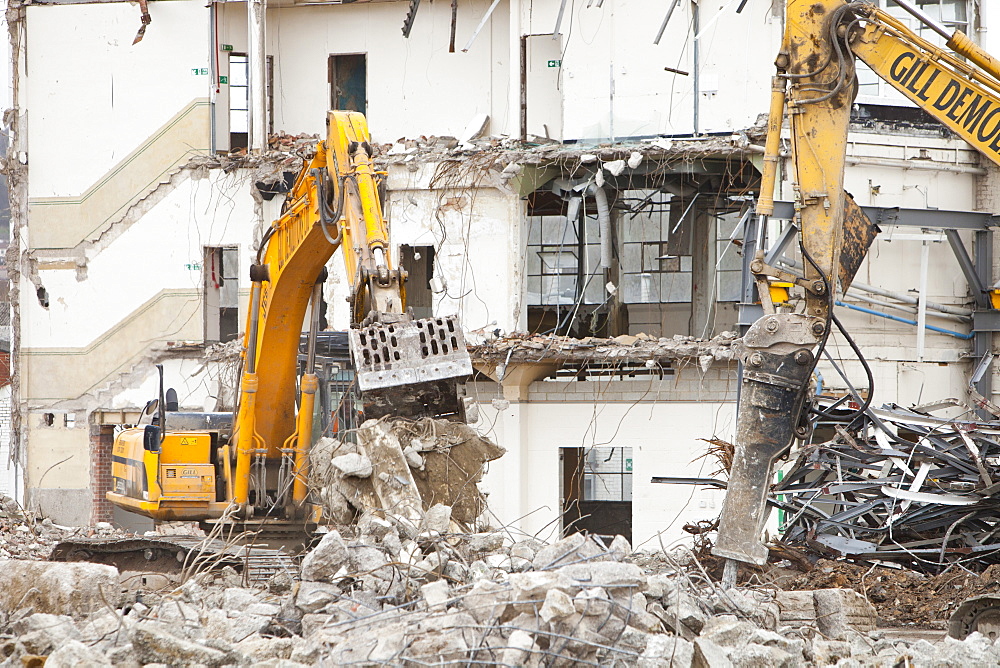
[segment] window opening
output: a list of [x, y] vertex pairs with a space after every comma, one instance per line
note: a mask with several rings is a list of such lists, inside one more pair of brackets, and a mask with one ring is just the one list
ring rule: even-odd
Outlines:
[[239, 330], [239, 268], [238, 247], [210, 247], [205, 250], [204, 274], [205, 286], [205, 342], [226, 342], [236, 338]]
[[229, 116], [230, 150], [248, 147], [249, 115], [249, 63], [247, 54], [231, 53], [229, 57]]
[[350, 54], [330, 55], [328, 62], [328, 82], [330, 86], [330, 108], [336, 110], [357, 111], [367, 115], [367, 100], [366, 85], [367, 81], [366, 66], [366, 54]]
[[593, 447], [589, 448], [561, 448], [560, 454], [563, 466], [562, 489], [564, 530], [568, 532], [586, 532], [612, 538], [616, 535], [621, 535], [631, 541], [632, 517], [632, 447]]

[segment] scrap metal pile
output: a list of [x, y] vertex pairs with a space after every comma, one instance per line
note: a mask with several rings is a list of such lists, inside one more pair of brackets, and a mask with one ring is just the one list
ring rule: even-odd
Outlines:
[[784, 512], [784, 543], [805, 545], [830, 556], [895, 562], [925, 572], [939, 572], [958, 564], [977, 571], [1000, 562], [1000, 422], [973, 422], [936, 417], [928, 413], [887, 404], [880, 409], [868, 409], [848, 430], [836, 425], [834, 438], [802, 449], [790, 470], [774, 489], [777, 504]]

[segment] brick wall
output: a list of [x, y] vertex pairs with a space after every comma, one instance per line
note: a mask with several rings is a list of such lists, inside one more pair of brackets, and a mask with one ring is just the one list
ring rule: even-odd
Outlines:
[[111, 462], [114, 434], [114, 426], [90, 424], [90, 455], [92, 499], [91, 524], [102, 521], [111, 523], [113, 516], [113, 508], [111, 504], [106, 498], [106, 492], [112, 490]]

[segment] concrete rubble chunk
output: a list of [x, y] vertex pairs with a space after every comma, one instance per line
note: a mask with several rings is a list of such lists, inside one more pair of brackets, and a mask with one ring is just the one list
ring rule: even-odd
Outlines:
[[729, 658], [734, 668], [757, 668], [764, 666], [779, 668], [796, 668], [802, 664], [802, 657], [795, 657], [777, 647], [750, 643], [729, 650]]
[[584, 616], [594, 615], [601, 616], [606, 616], [612, 613], [614, 606], [607, 591], [599, 587], [588, 587], [580, 590], [574, 597], [573, 600], [575, 611]]
[[24, 636], [32, 634], [37, 644], [43, 647], [40, 652], [35, 653], [47, 654], [50, 649], [58, 647], [71, 640], [81, 640], [81, 634], [72, 617], [65, 615], [57, 615], [41, 613], [36, 613], [11, 624], [11, 629], [17, 636]]
[[536, 570], [544, 570], [590, 560], [605, 554], [604, 550], [595, 543], [593, 539], [584, 534], [575, 533], [553, 544], [546, 546], [539, 550], [533, 561], [533, 565]]
[[525, 665], [531, 652], [539, 649], [531, 635], [525, 631], [519, 629], [512, 632], [507, 641], [507, 646], [503, 651], [501, 662], [504, 665], [515, 666]]
[[338, 531], [332, 530], [322, 537], [318, 545], [314, 548], [304, 557], [301, 567], [301, 576], [304, 581], [329, 582], [335, 579], [339, 570], [350, 558], [348, 553], [347, 546]]
[[758, 629], [751, 623], [740, 619], [733, 615], [721, 615], [710, 618], [701, 630], [701, 637], [724, 647], [735, 647], [747, 643], [752, 635]]
[[238, 652], [252, 661], [277, 660], [289, 660], [294, 646], [292, 638], [271, 638], [253, 635], [236, 644], [235, 648]]
[[100, 668], [109, 667], [113, 664], [99, 651], [77, 640], [70, 639], [61, 644], [56, 650], [49, 655], [44, 664], [49, 668]]
[[795, 657], [801, 657], [805, 647], [805, 642], [802, 638], [791, 635], [786, 636], [776, 632], [764, 629], [757, 629], [750, 635], [749, 642], [755, 644], [776, 647], [790, 654]]
[[613, 558], [618, 561], [622, 561], [627, 557], [632, 554], [632, 547], [628, 540], [624, 536], [616, 535], [609, 547], [608, 551]]
[[816, 619], [816, 612], [813, 591], [778, 591], [776, 597], [780, 612], [779, 624], [794, 627], [815, 625]]
[[675, 619], [696, 633], [701, 633], [708, 619], [707, 615], [697, 600], [686, 592], [678, 590], [673, 595], [664, 597], [665, 611], [668, 618]]
[[366, 457], [358, 453], [348, 453], [332, 458], [331, 465], [337, 469], [345, 476], [359, 478], [367, 478], [371, 476], [373, 471], [372, 462]]
[[425, 512], [423, 524], [422, 528], [426, 531], [430, 531], [435, 532], [439, 535], [444, 534], [449, 532], [451, 523], [451, 507], [441, 504], [436, 504]]
[[391, 509], [399, 522], [410, 525], [415, 528], [420, 526], [423, 515], [422, 499], [412, 475], [411, 470], [403, 453], [403, 448], [398, 437], [393, 432], [390, 422], [377, 420], [367, 420], [355, 433], [359, 447], [370, 461], [373, 469], [372, 482], [381, 508]]
[[468, 612], [481, 624], [491, 624], [502, 617], [512, 596], [512, 591], [510, 587], [487, 579], [480, 579], [475, 583], [470, 591], [461, 598], [461, 605]]
[[49, 562], [0, 559], [0, 612], [10, 615], [20, 609], [31, 607], [35, 612], [68, 615], [75, 619], [81, 619], [107, 605], [117, 606], [120, 596], [120, 584], [118, 571], [114, 567], [100, 564], [79, 562]]
[[515, 601], [525, 602], [536, 601], [542, 602], [548, 591], [552, 589], [560, 589], [566, 593], [575, 595], [581, 587], [575, 585], [563, 572], [529, 571], [522, 573], [511, 573], [508, 580], [514, 591], [513, 597]]
[[546, 594], [544, 602], [540, 609], [539, 614], [545, 622], [550, 623], [554, 620], [561, 619], [575, 613], [574, 600], [566, 593], [558, 589], [550, 589]]
[[816, 614], [816, 623], [821, 633], [830, 638], [843, 639], [851, 629], [864, 632], [872, 631], [876, 628], [877, 614], [873, 606], [859, 593], [851, 589], [819, 589], [813, 592]]
[[621, 588], [631, 588], [636, 589], [645, 587], [646, 579], [640, 567], [635, 564], [610, 561], [600, 561], [589, 563], [574, 564], [561, 567], [557, 572], [581, 585], [598, 586], [609, 590]]
[[830, 640], [823, 638], [816, 638], [811, 642], [810, 646], [806, 648], [806, 658], [814, 664], [823, 666], [836, 664], [842, 659], [851, 659], [851, 647], [849, 643], [839, 640]]
[[342, 592], [340, 588], [332, 584], [304, 581], [299, 584], [295, 599], [295, 606], [304, 613], [317, 613], [341, 598]]
[[780, 617], [780, 609], [773, 596], [772, 592], [765, 590], [743, 589], [731, 589], [724, 592], [719, 592], [713, 600], [713, 606], [716, 613], [726, 614], [732, 613], [751, 620], [760, 626], [772, 630], [777, 628]]
[[733, 665], [725, 649], [708, 638], [700, 637], [693, 641], [694, 651], [692, 662], [692, 668], [732, 668]]
[[420, 589], [425, 601], [430, 609], [435, 610], [444, 610], [446, 602], [451, 598], [451, 589], [446, 580], [439, 580], [434, 582], [423, 585]]
[[167, 631], [158, 624], [151, 622], [139, 622], [131, 631], [131, 641], [138, 658], [145, 663], [163, 662], [169, 665], [181, 665], [202, 664], [208, 666], [220, 666], [226, 663], [226, 653], [198, 643], [183, 639]]
[[491, 552], [495, 552], [503, 546], [504, 540], [503, 534], [495, 531], [490, 533], [482, 533], [474, 534], [468, 537], [465, 542], [466, 549], [475, 554]]
[[646, 646], [637, 662], [639, 668], [681, 667], [688, 668], [692, 665], [695, 652], [695, 648], [693, 644], [681, 638], [664, 635], [655, 635], [648, 638]]
[[538, 551], [542, 546], [538, 541], [531, 539], [517, 542], [510, 546], [509, 553], [512, 559], [521, 559], [530, 562], [533, 560]]

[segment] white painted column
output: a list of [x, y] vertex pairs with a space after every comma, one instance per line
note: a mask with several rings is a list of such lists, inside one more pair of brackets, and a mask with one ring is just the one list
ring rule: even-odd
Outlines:
[[267, 133], [266, 63], [265, 34], [266, 0], [247, 0], [248, 16], [249, 120], [249, 149], [253, 152], [262, 152], [266, 147]]
[[929, 261], [929, 241], [923, 240], [921, 246], [921, 254], [919, 284], [918, 313], [917, 322], [917, 359], [920, 363], [924, 361], [926, 333], [925, 327], [926, 323], [927, 290]]

